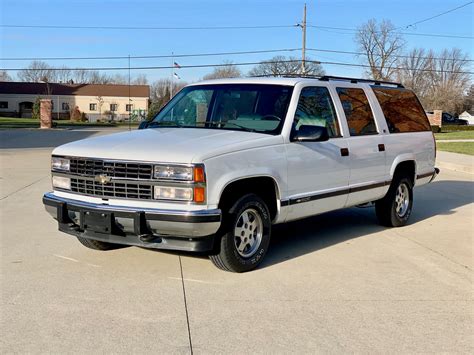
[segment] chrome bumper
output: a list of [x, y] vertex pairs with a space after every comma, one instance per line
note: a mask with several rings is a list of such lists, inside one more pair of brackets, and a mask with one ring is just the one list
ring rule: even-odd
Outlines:
[[[211, 238], [205, 238], [216, 233], [220, 226], [221, 220], [221, 210], [217, 209], [209, 210], [185, 211], [116, 206], [91, 203], [59, 197], [51, 193], [46, 193], [43, 197], [44, 208], [59, 222], [59, 230], [77, 236], [116, 243], [142, 246], [152, 248], [186, 250], [197, 251], [207, 249], [207, 242], [202, 245], [204, 240], [208, 241]], [[111, 221], [111, 231], [102, 230], [94, 225], [95, 221], [100, 221], [101, 216]]]

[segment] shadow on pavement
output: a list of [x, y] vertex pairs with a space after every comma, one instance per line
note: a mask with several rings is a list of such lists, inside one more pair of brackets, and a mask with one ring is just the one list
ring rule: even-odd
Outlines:
[[101, 134], [108, 134], [118, 132], [118, 130], [110, 129], [61, 130], [50, 130], [28, 129], [11, 129], [7, 130], [0, 130], [0, 149], [42, 148], [53, 148], [63, 144], [87, 138], [94, 135]]
[[[374, 208], [352, 208], [335, 211], [282, 225], [275, 226], [269, 250], [260, 268], [266, 267], [338, 244], [384, 230], [386, 227], [380, 226], [377, 221]], [[464, 181], [436, 181], [428, 185], [415, 189], [414, 208], [410, 220], [411, 225], [437, 215], [450, 215], [455, 213], [455, 209], [474, 202], [474, 182]]]

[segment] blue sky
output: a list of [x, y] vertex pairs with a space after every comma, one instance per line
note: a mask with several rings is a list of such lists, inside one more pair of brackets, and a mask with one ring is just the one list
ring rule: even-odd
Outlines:
[[[304, 1], [280, 0], [162, 1], [144, 0], [132, 1], [110, 0], [65, 1], [53, 0], [0, 0], [0, 22], [5, 25], [37, 25], [170, 27], [279, 25], [293, 25], [301, 20]], [[42, 57], [156, 55], [176, 53], [199, 53], [289, 48], [301, 47], [301, 30], [297, 28], [215, 30], [120, 30], [0, 28], [0, 58], [17, 57]], [[307, 0], [309, 24], [324, 26], [354, 28], [371, 18], [391, 20], [396, 26], [402, 28], [409, 24], [464, 4], [468, 0], [395, 0], [391, 1], [373, 0]], [[410, 33], [428, 33], [473, 36], [473, 4], [461, 9], [402, 31]], [[308, 48], [352, 51], [356, 50], [353, 33], [334, 30], [308, 29]], [[474, 40], [406, 35], [407, 48], [420, 47], [437, 50], [458, 47], [473, 56]], [[270, 59], [275, 53], [231, 56], [185, 58], [175, 59], [181, 65], [221, 63], [226, 60], [237, 62], [250, 62]], [[66, 65], [72, 67], [128, 66], [128, 60], [114, 60], [81, 61], [73, 60], [48, 62], [54, 66]], [[314, 60], [356, 63], [360, 60], [352, 55], [319, 53], [309, 53]], [[361, 76], [362, 70], [358, 68], [324, 65], [327, 74], [336, 75]], [[196, 81], [213, 69], [179, 69], [178, 74], [186, 81]], [[170, 64], [171, 59], [134, 59], [131, 66], [161, 66]], [[132, 71], [132, 76], [143, 73], [151, 80], [170, 76], [170, 70], [149, 70], [145, 71]], [[28, 61], [0, 61], [2, 68], [25, 67]], [[245, 73], [250, 67], [241, 67]]]

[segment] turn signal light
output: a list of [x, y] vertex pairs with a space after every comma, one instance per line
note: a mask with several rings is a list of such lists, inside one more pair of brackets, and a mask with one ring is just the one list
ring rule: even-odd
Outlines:
[[197, 166], [195, 167], [194, 168], [194, 182], [205, 182], [205, 178], [204, 169], [202, 166]]
[[205, 188], [203, 187], [195, 187], [194, 190], [194, 202], [198, 203], [202, 203], [205, 202]]

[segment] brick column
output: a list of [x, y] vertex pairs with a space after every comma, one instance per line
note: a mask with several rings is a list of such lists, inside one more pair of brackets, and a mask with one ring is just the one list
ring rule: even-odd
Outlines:
[[427, 115], [430, 123], [433, 126], [437, 126], [441, 127], [442, 123], [442, 110], [435, 110], [434, 109], [433, 114], [429, 114]]
[[40, 128], [43, 129], [48, 129], [52, 128], [52, 103], [50, 99], [41, 99], [40, 102]]

